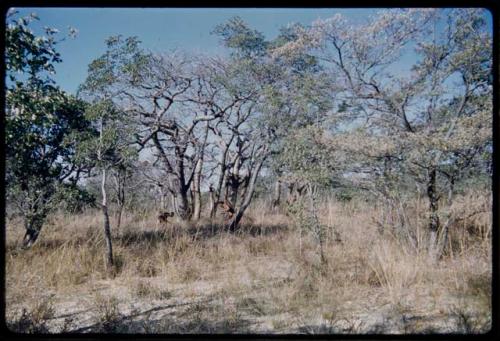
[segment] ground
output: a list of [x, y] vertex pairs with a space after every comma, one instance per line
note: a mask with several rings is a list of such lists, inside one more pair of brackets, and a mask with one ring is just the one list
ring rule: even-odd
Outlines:
[[7, 320], [11, 329], [20, 332], [58, 332], [171, 333], [385, 333], [477, 333], [489, 330], [491, 322], [491, 248], [490, 217], [488, 213], [450, 229], [450, 248], [440, 261], [432, 262], [424, 251], [425, 227], [416, 214], [412, 232], [418, 245], [414, 248], [390, 228], [382, 229], [374, 221], [380, 209], [368, 203], [358, 202], [344, 203], [325, 201], [320, 209], [322, 222], [328, 227], [325, 246], [326, 264], [321, 264], [316, 241], [305, 231], [301, 232], [282, 211], [269, 209], [266, 202], [255, 203], [248, 215], [253, 218], [236, 232], [225, 231], [217, 222], [203, 220], [195, 224], [174, 223], [165, 229], [156, 224], [153, 212], [125, 213], [121, 230], [112, 230], [116, 265], [111, 272], [105, 268], [101, 218], [98, 210], [78, 214], [56, 213], [49, 219], [37, 244], [30, 250], [19, 250], [22, 231], [16, 218], [7, 222], [6, 273], [6, 300]]

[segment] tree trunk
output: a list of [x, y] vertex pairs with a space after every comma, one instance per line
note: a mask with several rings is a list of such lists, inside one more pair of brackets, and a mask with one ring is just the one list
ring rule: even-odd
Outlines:
[[194, 186], [192, 181], [188, 191], [189, 204], [190, 219], [194, 218], [193, 217], [192, 215], [194, 211], [194, 196], [195, 198], [194, 190]]
[[122, 218], [124, 206], [125, 204], [125, 190], [123, 182], [119, 192], [118, 205], [117, 215], [116, 224], [116, 231], [120, 231]]
[[293, 205], [300, 197], [302, 197], [303, 192], [306, 187], [304, 184], [300, 184], [296, 182], [293, 182], [288, 185], [288, 189], [287, 202], [289, 205]]
[[294, 192], [294, 183], [292, 182], [293, 183], [288, 183], [288, 189], [286, 202], [290, 205], [293, 204], [294, 200], [293, 196]]
[[228, 198], [229, 190], [229, 183], [228, 185], [229, 179], [229, 173], [227, 169], [227, 167], [223, 178], [221, 190], [219, 194], [219, 201], [222, 201]]
[[272, 207], [275, 208], [280, 205], [281, 197], [281, 181], [279, 180], [278, 179], [275, 183], [274, 190], [273, 194]]
[[173, 195], [174, 210], [179, 218], [185, 221], [190, 219], [191, 207], [190, 209], [189, 194], [190, 184], [186, 182], [184, 160], [186, 155], [185, 154], [187, 148], [187, 144], [176, 144], [175, 149], [175, 154], [176, 162], [175, 167], [172, 167], [169, 162], [166, 154], [160, 143], [158, 136], [155, 134], [152, 138], [155, 145], [161, 156], [169, 177], [170, 184], [169, 189]]
[[427, 192], [428, 197], [429, 201], [429, 224], [428, 224], [430, 233], [429, 240], [429, 255], [433, 260], [437, 260], [440, 256], [438, 253], [438, 236], [440, 224], [438, 213], [438, 198], [436, 184], [436, 177], [437, 173], [435, 168], [432, 168], [429, 172], [429, 176]]
[[224, 150], [220, 156], [219, 162], [220, 168], [220, 172], [216, 188], [215, 189], [215, 199], [214, 204], [211, 208], [210, 216], [212, 220], [215, 217], [217, 211], [217, 207], [216, 202], [222, 200], [222, 194], [225, 189], [225, 185], [227, 180], [227, 168], [226, 161], [230, 145], [234, 137], [234, 134], [230, 142], [224, 146]]
[[23, 238], [22, 247], [23, 249], [27, 249], [31, 247], [37, 240], [42, 227], [45, 216], [42, 214], [35, 214], [25, 218], [25, 227], [26, 231]]
[[213, 218], [215, 217], [211, 214], [216, 211], [216, 197], [215, 190], [212, 185], [212, 184], [209, 185], [209, 189], [210, 211], [210, 218], [214, 219]]
[[116, 230], [119, 230], [121, 225], [122, 216], [123, 210], [123, 205], [121, 204], [119, 204], [118, 209], [116, 215]]
[[244, 200], [245, 197], [248, 190], [248, 186], [250, 181], [251, 170], [248, 170], [248, 173], [244, 175], [242, 180], [240, 183], [240, 190], [239, 190], [241, 194], [240, 195], [240, 201]]
[[48, 207], [50, 199], [52, 193], [46, 189], [38, 192], [29, 191], [27, 187], [23, 191], [28, 191], [28, 196], [23, 203], [21, 210], [25, 229], [25, 234], [22, 241], [21, 246], [22, 249], [29, 249], [37, 240], [49, 211], [49, 207]]
[[310, 208], [311, 216], [313, 220], [313, 224], [314, 232], [319, 244], [320, 251], [320, 255], [321, 265], [325, 265], [327, 262], [324, 252], [324, 230], [320, 223], [317, 213], [317, 207], [316, 196], [317, 190], [314, 185], [309, 185], [309, 192], [308, 190], [310, 204]]
[[264, 162], [265, 158], [262, 158], [257, 164], [252, 174], [251, 175], [246, 195], [241, 205], [237, 211], [233, 218], [229, 223], [229, 230], [232, 231], [236, 230], [246, 210], [250, 204], [255, 190], [255, 186], [258, 175]]
[[199, 158], [196, 165], [193, 177], [193, 219], [196, 221], [200, 219], [201, 213], [201, 204], [202, 206], [201, 197], [201, 176], [203, 167], [204, 155], [209, 129], [209, 125], [207, 121], [205, 129], [204, 139], [199, 152]]
[[[227, 197], [227, 168], [228, 167], [224, 166], [220, 168], [222, 173], [219, 175], [218, 184], [215, 193], [215, 202], [220, 201]], [[215, 217], [217, 210], [217, 205], [212, 206], [211, 214], [211, 218], [215, 218]]]
[[188, 221], [191, 217], [191, 211], [190, 206], [189, 195], [190, 185], [187, 183], [185, 175], [185, 165], [184, 163], [185, 147], [175, 147], [175, 153], [176, 157], [175, 174], [176, 179], [174, 180], [175, 184], [174, 189], [177, 195], [176, 202], [177, 206], [177, 210], [179, 217], [184, 221]]
[[238, 195], [240, 191], [240, 187], [241, 181], [240, 173], [242, 164], [241, 161], [241, 155], [237, 154], [234, 158], [233, 162], [233, 166], [231, 168], [228, 172], [227, 180], [227, 184], [230, 196], [229, 201], [233, 207], [236, 207], [238, 203]]
[[[178, 177], [178, 174], [174, 174], [174, 178], [170, 187], [172, 188], [173, 200], [175, 211], [177, 215], [181, 220], [186, 221], [190, 219], [190, 214], [191, 210], [189, 196], [189, 187], [185, 185], [183, 177]], [[183, 165], [181, 165], [177, 171], [183, 172]]]
[[168, 204], [168, 196], [169, 192], [167, 188], [166, 190], [166, 187], [160, 184], [161, 185], [158, 185], [159, 190], [160, 202], [158, 209], [158, 210], [163, 212], [163, 211], [167, 210]]
[[193, 214], [192, 218], [196, 221], [200, 219], [201, 211], [201, 190], [200, 186], [203, 160], [201, 156], [196, 165], [196, 167], [193, 180]]
[[177, 202], [177, 198], [175, 193], [173, 193], [172, 196], [172, 206], [174, 211], [177, 216], [179, 216], [178, 206]]
[[[447, 219], [444, 224], [441, 224], [441, 233], [439, 234], [439, 238], [437, 242], [437, 252], [438, 258], [442, 256], [445, 248], [448, 243], [448, 232], [450, 224], [453, 220], [452, 212], [448, 212]], [[452, 203], [454, 186], [455, 182], [453, 178], [450, 181], [450, 186], [448, 191], [447, 200], [447, 205], [449, 209]]]
[[102, 209], [104, 220], [104, 233], [107, 251], [106, 258], [108, 270], [113, 266], [113, 259], [112, 246], [110, 226], [109, 216], [108, 212], [107, 203], [106, 180], [106, 171], [105, 167], [102, 171], [102, 181], [101, 185], [102, 197]]
[[181, 186], [183, 187], [179, 190], [178, 195], [176, 198], [177, 210], [179, 216], [182, 220], [186, 221], [190, 219], [190, 212], [188, 194], [188, 189], [184, 188], [184, 186]]
[[119, 175], [120, 177], [117, 182], [118, 187], [117, 190], [117, 200], [118, 208], [116, 214], [116, 228], [117, 232], [120, 229], [121, 225], [122, 215], [125, 202], [125, 189], [124, 178], [123, 178]]
[[221, 200], [220, 199], [223, 185], [225, 177], [226, 169], [225, 165], [221, 164], [220, 171], [221, 172], [219, 175], [217, 186], [214, 190], [212, 187], [212, 189], [214, 200], [213, 198], [212, 203], [210, 211], [210, 217], [211, 219], [215, 218], [217, 207], [216, 202]]
[[238, 173], [234, 174], [231, 174], [228, 179], [230, 181], [228, 181], [230, 192], [230, 202], [233, 207], [236, 207], [238, 199], [238, 195], [240, 184], [239, 180], [240, 181]]

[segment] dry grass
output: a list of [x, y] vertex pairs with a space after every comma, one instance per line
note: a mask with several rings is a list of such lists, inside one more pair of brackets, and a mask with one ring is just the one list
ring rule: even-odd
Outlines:
[[[360, 201], [345, 203], [326, 201], [320, 207], [322, 224], [328, 226], [325, 246], [326, 264], [321, 263], [315, 241], [295, 228], [284, 214], [269, 211], [265, 203], [257, 202], [252, 207], [249, 221], [234, 233], [225, 232], [219, 224], [204, 220], [192, 225], [174, 223], [166, 229], [156, 227], [154, 211], [147, 215], [124, 214], [121, 231], [113, 231], [116, 268], [113, 274], [106, 272], [100, 214], [94, 211], [75, 216], [59, 213], [50, 218], [38, 243], [30, 250], [21, 252], [18, 248], [23, 231], [17, 221], [7, 222], [6, 304], [10, 329], [23, 332], [58, 332], [62, 330], [112, 332], [181, 333], [198, 332], [331, 333], [486, 332], [491, 324], [491, 218], [489, 213], [480, 213], [453, 225], [450, 230], [449, 246], [443, 259], [436, 263], [429, 260], [423, 247], [426, 236], [424, 213], [417, 202], [407, 207], [408, 229], [403, 234], [387, 226], [382, 229], [374, 222], [380, 217], [382, 208]], [[461, 210], [489, 204], [484, 196], [473, 193], [458, 199], [454, 209]], [[60, 311], [70, 316], [79, 305], [86, 305], [88, 312], [76, 314], [72, 326], [53, 315]], [[403, 237], [408, 233], [414, 237], [415, 246]], [[49, 320], [60, 321], [58, 330]], [[49, 305], [45, 300], [50, 294], [54, 298]]]
[[54, 309], [52, 300], [49, 296], [40, 300], [36, 300], [32, 306], [28, 308], [23, 308], [20, 312], [11, 312], [7, 319], [7, 324], [10, 329], [18, 333], [35, 334], [48, 333], [49, 329], [47, 322], [54, 317]]

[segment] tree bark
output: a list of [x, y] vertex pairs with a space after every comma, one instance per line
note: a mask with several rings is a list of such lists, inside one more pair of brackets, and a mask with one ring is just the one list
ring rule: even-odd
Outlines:
[[265, 158], [261, 158], [263, 159], [259, 160], [251, 175], [246, 195], [241, 205], [237, 211], [233, 218], [228, 225], [230, 231], [235, 231], [238, 226], [246, 210], [250, 204], [255, 190], [255, 186], [258, 175], [260, 171], [265, 160]]
[[[213, 194], [215, 200], [213, 200], [210, 213], [210, 216], [212, 219], [215, 218], [217, 207], [216, 202], [221, 200], [221, 194], [222, 192], [225, 179], [226, 168], [224, 163], [220, 163], [220, 172], [218, 180], [217, 186], [214, 190]], [[223, 161], [220, 162], [225, 162], [225, 160]]]
[[189, 203], [188, 194], [188, 190], [186, 189], [182, 189], [180, 193], [180, 200], [177, 201], [178, 206], [178, 210], [180, 218], [185, 221], [189, 220], [191, 216], [190, 213]]
[[[238, 203], [238, 195], [240, 191], [240, 186], [242, 183], [240, 174], [241, 172], [242, 163], [241, 158], [241, 154], [239, 154], [234, 158], [233, 165], [228, 174], [227, 183], [229, 187], [230, 191], [230, 198], [229, 200], [233, 207], [236, 207]], [[241, 153], [241, 150], [238, 151]]]
[[431, 168], [429, 171], [429, 177], [428, 182], [427, 193], [429, 201], [429, 219], [428, 226], [430, 234], [429, 239], [429, 254], [432, 259], [436, 260], [439, 258], [438, 249], [438, 236], [440, 224], [438, 213], [438, 200], [439, 198], [437, 194], [436, 180], [437, 172], [435, 168]]
[[124, 205], [120, 204], [119, 205], [116, 216], [116, 229], [119, 230], [121, 225], [122, 216], [123, 212], [123, 206]]
[[196, 221], [200, 219], [201, 211], [201, 191], [200, 187], [202, 166], [203, 160], [204, 159], [200, 158], [197, 163], [194, 175], [193, 184], [193, 214], [192, 219]]
[[20, 207], [23, 216], [24, 226], [26, 231], [22, 241], [21, 248], [26, 249], [31, 248], [37, 240], [49, 211], [50, 199], [52, 194], [42, 190], [41, 193], [29, 191], [27, 187], [24, 190], [28, 192], [28, 197], [24, 199], [23, 203]]
[[230, 192], [230, 202], [233, 207], [236, 207], [238, 199], [239, 187], [240, 187], [239, 176], [238, 174], [231, 174], [228, 179], [228, 181]]
[[116, 179], [117, 193], [117, 199], [118, 209], [116, 215], [116, 229], [119, 230], [121, 225], [122, 215], [125, 202], [125, 174], [122, 174], [122, 170], [120, 170], [115, 179]]
[[103, 168], [102, 173], [102, 181], [101, 185], [102, 199], [102, 209], [104, 220], [104, 233], [107, 251], [106, 256], [107, 265], [108, 269], [114, 264], [113, 260], [112, 245], [111, 237], [110, 224], [107, 203], [106, 181], [107, 179], [106, 170], [107, 169]]
[[275, 183], [273, 195], [272, 206], [274, 208], [280, 205], [281, 199], [281, 181], [279, 180], [278, 179]]
[[248, 190], [249, 180], [250, 182], [250, 176], [251, 172], [249, 170], [249, 173], [244, 176], [240, 184], [240, 194], [241, 192], [240, 199], [242, 201], [244, 199]]
[[[228, 178], [226, 165], [221, 165], [221, 173], [219, 176], [218, 183], [215, 194], [216, 202], [224, 200], [227, 196], [227, 178]], [[214, 218], [216, 214], [217, 210], [217, 205], [213, 205], [211, 213], [211, 218]]]
[[167, 210], [168, 204], [168, 197], [169, 191], [164, 185], [160, 184], [158, 184], [160, 199], [158, 210], [160, 211], [164, 211]]
[[177, 211], [180, 218], [185, 221], [189, 220], [191, 216], [189, 198], [189, 186], [186, 182], [185, 171], [184, 156], [185, 152], [184, 147], [175, 147], [175, 153], [176, 157], [175, 174], [177, 179], [175, 179], [175, 184], [174, 188], [178, 195], [176, 202], [177, 204]]
[[179, 218], [185, 221], [190, 219], [190, 215], [191, 211], [188, 197], [189, 193], [190, 184], [186, 183], [184, 159], [187, 145], [176, 145], [175, 150], [176, 163], [174, 168], [172, 167], [156, 133], [152, 138], [156, 148], [159, 152], [170, 179], [169, 189], [173, 195], [174, 210]]
[[306, 187], [304, 184], [300, 184], [296, 182], [293, 182], [288, 185], [289, 192], [288, 190], [287, 201], [288, 205], [293, 205], [302, 195], [303, 192]]
[[174, 204], [176, 213], [181, 219], [185, 221], [189, 220], [190, 216], [190, 211], [188, 195], [189, 188], [178, 183], [178, 179], [174, 179], [177, 184], [173, 187], [175, 188], [174, 195]]
[[42, 228], [44, 219], [45, 219], [45, 215], [41, 214], [36, 214], [29, 216], [25, 218], [25, 227], [26, 231], [24, 237], [23, 236], [22, 248], [27, 249], [31, 247], [36, 241]]
[[216, 201], [217, 203], [215, 191], [211, 183], [209, 187], [210, 211], [210, 218], [214, 219], [214, 212], [216, 212]]
[[207, 139], [208, 138], [209, 126], [208, 121], [205, 128], [203, 143], [200, 148], [198, 161], [197, 161], [193, 177], [193, 216], [192, 218], [196, 221], [200, 219], [201, 213], [201, 204], [202, 206], [201, 197], [201, 177], [203, 166], [204, 156]]
[[217, 182], [217, 186], [215, 189], [215, 200], [213, 206], [212, 204], [210, 215], [211, 219], [215, 218], [217, 210], [217, 206], [215, 202], [223, 200], [222, 194], [225, 192], [225, 188], [227, 180], [227, 164], [226, 164], [228, 152], [229, 152], [229, 148], [233, 140], [235, 135], [233, 134], [229, 142], [227, 143], [222, 140], [220, 141], [223, 146], [223, 151], [220, 155], [219, 164], [220, 168], [220, 172], [219, 177]]

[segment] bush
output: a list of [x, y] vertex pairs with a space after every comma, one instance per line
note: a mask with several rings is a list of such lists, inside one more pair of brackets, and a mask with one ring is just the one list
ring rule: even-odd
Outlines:
[[111, 333], [115, 333], [121, 331], [121, 322], [124, 316], [120, 312], [118, 306], [118, 300], [115, 296], [105, 297], [100, 295], [96, 295], [94, 302], [97, 312], [96, 316], [97, 328], [96, 332]]
[[335, 199], [341, 202], [349, 202], [353, 199], [354, 195], [353, 191], [346, 189], [342, 189], [336, 192], [335, 193]]
[[60, 188], [58, 192], [59, 199], [61, 202], [62, 208], [67, 211], [73, 213], [79, 213], [83, 212], [87, 208], [92, 208], [96, 207], [96, 199], [94, 195], [84, 188], [74, 185], [70, 184], [66, 184]]

